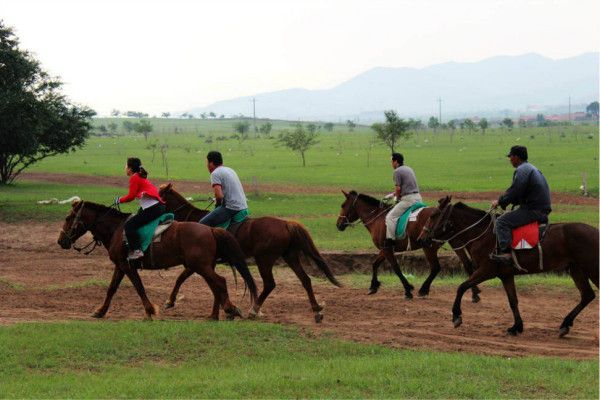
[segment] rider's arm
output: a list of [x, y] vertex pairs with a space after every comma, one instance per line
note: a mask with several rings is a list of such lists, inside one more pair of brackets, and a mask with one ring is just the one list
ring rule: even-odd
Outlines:
[[130, 177], [129, 182], [129, 190], [128, 194], [119, 198], [119, 203], [122, 203], [129, 202], [135, 199], [136, 194], [137, 194], [140, 182], [140, 177], [136, 174], [134, 174]]
[[502, 196], [498, 200], [498, 204], [504, 209], [511, 204], [518, 204], [520, 199], [525, 195], [525, 193], [529, 179], [529, 176], [531, 171], [525, 168], [518, 168], [515, 172], [512, 184]]
[[401, 196], [401, 186], [397, 185], [395, 187], [395, 196], [397, 200], [400, 200]]
[[224, 195], [223, 197], [223, 195], [222, 186], [218, 184], [214, 184], [213, 186], [215, 197], [215, 201], [217, 206], [223, 205], [222, 204]]

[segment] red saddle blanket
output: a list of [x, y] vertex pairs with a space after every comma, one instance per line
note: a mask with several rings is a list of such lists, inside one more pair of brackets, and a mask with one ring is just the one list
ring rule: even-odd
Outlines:
[[530, 249], [538, 245], [539, 239], [539, 223], [536, 221], [519, 227], [512, 230], [512, 248], [516, 250], [523, 249]]

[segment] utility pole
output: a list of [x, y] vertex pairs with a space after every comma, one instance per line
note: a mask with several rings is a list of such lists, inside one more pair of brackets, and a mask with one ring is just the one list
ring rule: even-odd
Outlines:
[[254, 130], [256, 133], [256, 99], [254, 98], [252, 99], [253, 103], [253, 118]]
[[439, 110], [439, 116], [438, 118], [440, 126], [442, 123], [442, 113], [441, 109], [442, 99], [440, 98], [438, 98]]
[[568, 112], [569, 124], [571, 124], [571, 96], [569, 96], [568, 107]]

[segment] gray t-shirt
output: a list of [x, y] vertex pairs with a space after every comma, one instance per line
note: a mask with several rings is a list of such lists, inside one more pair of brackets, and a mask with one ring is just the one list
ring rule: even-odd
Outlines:
[[248, 208], [245, 194], [239, 178], [234, 170], [225, 166], [218, 166], [211, 174], [211, 185], [217, 184], [222, 186], [223, 196], [224, 196], [223, 205], [228, 209], [235, 211], [243, 210]]
[[414, 172], [410, 167], [406, 166], [400, 166], [394, 170], [393, 178], [395, 185], [400, 186], [401, 188], [401, 196], [419, 192], [419, 190]]

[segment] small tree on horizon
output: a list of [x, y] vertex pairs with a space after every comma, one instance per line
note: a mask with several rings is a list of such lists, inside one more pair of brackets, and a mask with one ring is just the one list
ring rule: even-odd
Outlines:
[[353, 131], [356, 126], [356, 125], [352, 120], [348, 120], [347, 119], [346, 124], [350, 132], [354, 132]]
[[328, 122], [323, 125], [323, 127], [324, 129], [329, 132], [332, 132], [334, 128], [334, 123], [330, 122]]
[[149, 121], [145, 120], [141, 120], [141, 121], [135, 124], [134, 126], [134, 130], [139, 133], [143, 134], [144, 137], [146, 142], [147, 142], [148, 137], [149, 133], [153, 131], [153, 127], [151, 123]]
[[482, 134], [485, 134], [486, 129], [488, 128], [489, 124], [486, 118], [482, 118], [479, 122], [478, 124], [482, 131]]
[[384, 112], [386, 120], [384, 123], [374, 123], [371, 127], [376, 133], [377, 138], [388, 146], [393, 154], [397, 142], [404, 138], [407, 139], [413, 134], [409, 131], [410, 123], [398, 117], [397, 113], [393, 110], [388, 110]]
[[281, 134], [277, 141], [277, 143], [286, 147], [300, 154], [302, 159], [302, 166], [306, 167], [305, 152], [318, 142], [317, 138], [318, 134], [316, 131], [312, 132], [305, 129], [304, 128], [301, 123], [297, 123], [295, 129], [291, 132], [285, 132]]
[[428, 121], [428, 127], [434, 131], [435, 133], [440, 126], [440, 123], [437, 118], [432, 116]]

